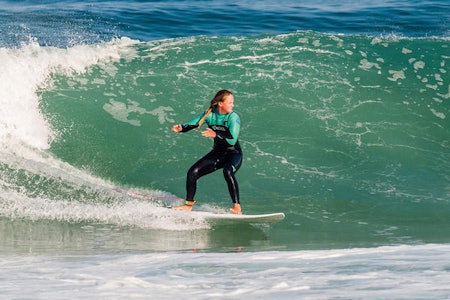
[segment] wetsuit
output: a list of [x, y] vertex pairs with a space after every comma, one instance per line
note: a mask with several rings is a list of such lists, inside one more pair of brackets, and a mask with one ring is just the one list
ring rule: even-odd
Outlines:
[[[242, 151], [238, 139], [240, 128], [240, 119], [237, 113], [233, 112], [226, 114], [219, 114], [215, 108], [208, 116], [205, 121], [209, 128], [215, 131], [216, 135], [214, 142], [213, 149], [193, 165], [192, 165], [187, 174], [186, 183], [186, 192], [187, 190], [186, 200], [193, 201], [196, 191], [198, 179], [203, 176], [222, 168], [225, 180], [226, 180], [231, 198], [234, 203], [240, 204], [238, 184], [235, 175], [242, 163]], [[204, 114], [200, 114], [190, 121], [186, 123], [182, 124], [182, 132], [186, 132], [198, 127], [198, 122]]]

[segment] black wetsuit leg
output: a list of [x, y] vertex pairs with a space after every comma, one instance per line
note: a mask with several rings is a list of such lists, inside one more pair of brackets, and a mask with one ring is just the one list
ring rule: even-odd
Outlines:
[[235, 177], [235, 174], [239, 169], [242, 163], [242, 152], [234, 152], [227, 155], [223, 168], [223, 174], [225, 179], [227, 183], [228, 188], [232, 201], [236, 204], [240, 204], [239, 191], [238, 183]]
[[203, 176], [213, 172], [218, 169], [216, 167], [218, 158], [214, 155], [213, 151], [211, 151], [191, 166], [187, 173], [186, 182], [186, 200], [190, 201], [194, 201], [194, 197], [196, 193], [198, 179]]
[[187, 174], [186, 183], [186, 192], [187, 190], [186, 200], [193, 201], [196, 193], [198, 179], [203, 176], [222, 168], [225, 179], [227, 183], [229, 192], [232, 199], [233, 203], [239, 203], [239, 190], [235, 174], [242, 164], [242, 151], [233, 151], [224, 155], [225, 154], [219, 154], [214, 151], [211, 151], [199, 160], [193, 165], [192, 165]]

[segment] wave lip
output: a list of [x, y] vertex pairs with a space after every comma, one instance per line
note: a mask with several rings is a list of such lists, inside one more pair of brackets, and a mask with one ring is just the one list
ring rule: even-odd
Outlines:
[[136, 42], [126, 38], [112, 40], [111, 42], [95, 45], [82, 45], [64, 49], [53, 47], [44, 47], [33, 41], [18, 48], [0, 48], [0, 60], [2, 64], [2, 71], [0, 75], [0, 150], [13, 149], [20, 144], [39, 149], [48, 149], [57, 132], [53, 131], [49, 123], [40, 111], [40, 101], [39, 90], [51, 84], [51, 74], [56, 73], [84, 73], [88, 67], [102, 62], [119, 59], [124, 51], [131, 51], [126, 46]]

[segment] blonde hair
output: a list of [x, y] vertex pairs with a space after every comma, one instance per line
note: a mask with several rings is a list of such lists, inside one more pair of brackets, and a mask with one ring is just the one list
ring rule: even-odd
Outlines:
[[210, 105], [209, 107], [204, 113], [201, 119], [199, 120], [197, 129], [199, 129], [201, 127], [205, 120], [212, 111], [220, 102], [224, 102], [226, 97], [233, 94], [228, 90], [224, 89], [217, 92], [213, 99], [210, 101]]

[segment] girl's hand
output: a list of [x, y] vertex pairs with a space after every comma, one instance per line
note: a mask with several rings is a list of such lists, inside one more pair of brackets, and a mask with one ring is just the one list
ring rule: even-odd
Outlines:
[[201, 133], [203, 137], [211, 138], [215, 138], [217, 134], [216, 133], [215, 131], [209, 128], [208, 128]]
[[182, 131], [182, 127], [181, 124], [176, 124], [178, 125], [175, 125], [172, 127], [172, 131], [176, 132], [180, 132]]

